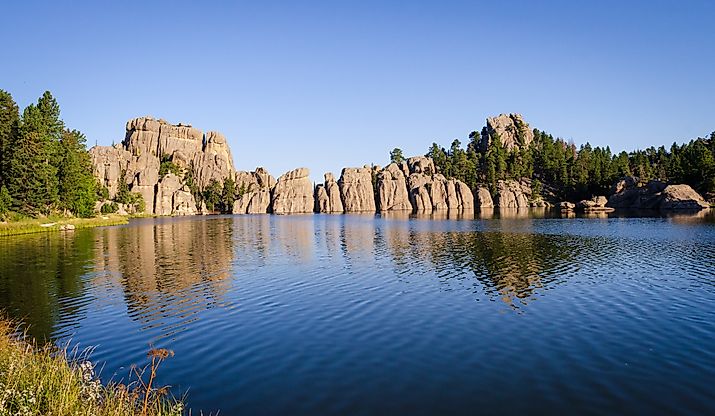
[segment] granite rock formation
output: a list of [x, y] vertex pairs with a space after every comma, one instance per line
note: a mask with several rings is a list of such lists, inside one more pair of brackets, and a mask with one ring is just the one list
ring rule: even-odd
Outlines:
[[529, 125], [525, 122], [520, 114], [502, 114], [498, 116], [487, 118], [486, 126], [482, 129], [479, 147], [484, 151], [488, 150], [489, 145], [494, 138], [498, 136], [502, 145], [509, 151], [527, 146], [534, 140], [534, 135]]
[[477, 189], [475, 203], [478, 208], [494, 208], [494, 203], [490, 193], [488, 189], [483, 186], [479, 186]]
[[340, 179], [338, 182], [342, 201], [345, 212], [376, 212], [375, 195], [372, 182], [372, 169], [366, 166], [362, 168], [343, 168]]
[[[198, 213], [196, 201], [186, 185], [186, 177], [190, 174], [196, 186], [201, 190], [213, 181], [222, 181], [226, 178], [234, 176], [233, 161], [229, 147], [224, 136], [216, 132], [209, 132], [205, 134], [189, 125], [178, 124], [174, 126], [163, 120], [157, 120], [151, 117], [140, 117], [127, 122], [125, 138], [122, 143], [111, 146], [95, 146], [90, 151], [94, 172], [101, 184], [107, 188], [110, 198], [116, 198], [121, 180], [126, 181], [130, 191], [141, 194], [144, 200], [147, 213], [159, 215], [189, 215]], [[170, 162], [180, 170], [180, 175], [171, 174], [159, 175], [162, 162]]]
[[530, 206], [529, 201], [529, 197], [531, 193], [530, 187], [514, 180], [501, 180], [497, 182], [497, 188], [495, 201], [495, 205], [501, 208], [527, 208]]
[[613, 195], [608, 199], [607, 207], [616, 208], [643, 209], [660, 209], [664, 210], [685, 209], [697, 210], [706, 208], [710, 205], [694, 190], [690, 186], [682, 184], [669, 184], [654, 180], [644, 184], [636, 177], [631, 176], [621, 179], [612, 186]]
[[378, 207], [380, 211], [401, 211], [413, 209], [409, 196], [407, 188], [407, 180], [405, 174], [406, 166], [400, 166], [406, 163], [401, 164], [392, 163], [387, 166], [378, 173], [377, 181], [378, 185]]
[[329, 172], [324, 174], [324, 183], [316, 185], [315, 194], [315, 212], [324, 213], [340, 213], [344, 212], [339, 186], [332, 173]]
[[271, 198], [271, 190], [276, 186], [276, 181], [263, 167], [258, 167], [254, 172], [236, 171], [235, 178], [237, 192], [236, 199], [233, 206], [232, 213], [237, 214], [264, 214], [270, 212]]
[[312, 213], [314, 210], [314, 192], [312, 184], [309, 178], [309, 170], [306, 168], [298, 168], [285, 173], [279, 178], [273, 190], [271, 202], [273, 213], [278, 214]]

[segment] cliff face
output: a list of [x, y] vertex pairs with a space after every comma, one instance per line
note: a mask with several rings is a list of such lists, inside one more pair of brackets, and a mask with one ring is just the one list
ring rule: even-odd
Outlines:
[[[235, 176], [231, 152], [224, 136], [216, 132], [203, 133], [199, 130], [188, 125], [173, 125], [163, 120], [157, 120], [150, 117], [140, 117], [127, 122], [125, 138], [122, 143], [112, 146], [96, 146], [89, 150], [94, 168], [94, 172], [100, 183], [108, 189], [110, 198], [116, 197], [123, 177], [131, 192], [136, 192], [142, 195], [146, 206], [146, 213], [160, 215], [191, 215], [197, 213], [196, 202], [187, 184], [187, 178], [191, 177], [200, 190], [205, 188], [214, 180], [221, 182], [226, 178]], [[169, 162], [181, 171], [159, 175], [162, 162]]]

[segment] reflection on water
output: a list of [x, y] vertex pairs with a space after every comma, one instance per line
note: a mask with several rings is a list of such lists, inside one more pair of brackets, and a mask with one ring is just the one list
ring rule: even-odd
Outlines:
[[[714, 323], [715, 279], [715, 220], [711, 211], [633, 219], [638, 213], [575, 214], [570, 220], [550, 210], [483, 210], [477, 213], [448, 211], [416, 215], [394, 212], [375, 215], [235, 216], [132, 220], [128, 226], [0, 239], [0, 302], [12, 315], [28, 322], [31, 335], [98, 346], [95, 358], [107, 362], [105, 377], [124, 376], [129, 365], [141, 361], [148, 342], [175, 349], [178, 355], [162, 375], [182, 392], [191, 385], [191, 404], [208, 410], [220, 408], [228, 415], [240, 411], [268, 413], [469, 413], [476, 405], [486, 412], [553, 411], [566, 399], [579, 410], [594, 409], [603, 412], [640, 400], [634, 411], [673, 409], [673, 403], [685, 401], [692, 412], [714, 405], [706, 381], [715, 381]], [[641, 380], [678, 381], [665, 395]], [[619, 362], [633, 362], [628, 368], [612, 367]], [[658, 345], [648, 356], [637, 352]], [[601, 399], [590, 396], [591, 391], [602, 391]], [[539, 387], [525, 392], [523, 383]]]

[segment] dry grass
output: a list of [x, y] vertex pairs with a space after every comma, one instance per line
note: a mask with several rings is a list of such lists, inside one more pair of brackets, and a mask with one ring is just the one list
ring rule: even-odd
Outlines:
[[15, 221], [4, 222], [0, 223], [0, 236], [5, 236], [44, 232], [55, 232], [59, 231], [63, 225], [71, 224], [77, 229], [124, 224], [128, 222], [128, 217], [114, 214], [90, 218], [74, 218], [60, 217], [38, 218], [28, 218]]
[[101, 416], [178, 416], [184, 413], [183, 402], [169, 397], [167, 388], [154, 386], [156, 373], [162, 361], [174, 354], [167, 349], [150, 349], [148, 356], [152, 362], [145, 367], [133, 369], [132, 381], [127, 385], [115, 383], [102, 384], [95, 375], [92, 363], [86, 360], [88, 353], [71, 352], [48, 345], [40, 347], [18, 335], [17, 327], [6, 319], [0, 318], [0, 416], [11, 415], [38, 415], [59, 416], [72, 415]]

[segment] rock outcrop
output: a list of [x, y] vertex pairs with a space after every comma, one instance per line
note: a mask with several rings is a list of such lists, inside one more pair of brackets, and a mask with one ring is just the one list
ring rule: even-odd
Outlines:
[[329, 172], [324, 174], [324, 183], [316, 185], [315, 194], [315, 212], [322, 213], [340, 213], [344, 212], [339, 186], [332, 173]]
[[607, 206], [614, 208], [643, 209], [660, 209], [664, 210], [685, 209], [699, 210], [710, 207], [703, 198], [694, 190], [690, 186], [682, 184], [669, 184], [659, 181], [651, 181], [643, 185], [638, 177], [626, 177], [615, 183], [612, 187], [613, 194], [608, 200]]
[[274, 188], [271, 202], [272, 206], [272, 212], [276, 214], [312, 213], [314, 210], [314, 193], [312, 184], [309, 178], [309, 170], [306, 168], [297, 168], [282, 175], [278, 180]]
[[596, 196], [591, 199], [587, 200], [583, 200], [577, 203], [575, 207], [586, 212], [594, 212], [599, 211], [606, 212], [613, 211], [615, 208], [607, 207], [608, 199], [604, 196]]
[[270, 212], [271, 198], [271, 191], [276, 184], [276, 180], [262, 167], [258, 167], [255, 171], [251, 172], [237, 171], [235, 177], [237, 196], [233, 206], [232, 213], [237, 214], [264, 214]]
[[378, 173], [377, 181], [378, 185], [378, 207], [380, 211], [401, 211], [413, 209], [409, 196], [407, 188], [407, 180], [404, 173], [407, 166], [403, 167], [395, 163], [391, 163]]
[[498, 137], [502, 145], [508, 150], [520, 149], [529, 145], [534, 140], [534, 135], [529, 125], [525, 122], [520, 114], [501, 114], [500, 116], [487, 118], [487, 124], [482, 130], [479, 145], [482, 150], [486, 151], [494, 138]]
[[493, 200], [489, 191], [486, 187], [482, 186], [478, 186], [477, 190], [475, 203], [478, 208], [493, 208], [494, 206]]
[[155, 201], [155, 215], [195, 215], [198, 213], [194, 199], [188, 188], [184, 185], [179, 177], [171, 173], [164, 176], [158, 184]]
[[529, 187], [514, 180], [501, 180], [497, 182], [496, 205], [501, 208], [527, 208], [530, 206], [529, 201], [529, 197], [531, 191]]
[[375, 195], [372, 182], [372, 169], [366, 166], [362, 168], [345, 168], [342, 170], [341, 177], [338, 183], [340, 190], [340, 194], [345, 212], [376, 212]]
[[[124, 179], [130, 191], [143, 195], [146, 213], [161, 215], [188, 215], [197, 213], [196, 201], [186, 185], [186, 180], [189, 175], [198, 189], [203, 189], [213, 181], [221, 181], [235, 175], [231, 153], [224, 136], [216, 132], [209, 132], [205, 134], [189, 125], [179, 124], [173, 125], [163, 120], [157, 120], [151, 117], [140, 117], [127, 122], [125, 137], [122, 143], [111, 146], [95, 146], [90, 151], [94, 172], [101, 184], [107, 188], [110, 198], [116, 197], [120, 187], [120, 182]], [[163, 162], [170, 163], [174, 169], [173, 173], [159, 174]]]
[[409, 200], [414, 210], [418, 212], [437, 210], [470, 210], [474, 208], [474, 196], [467, 185], [456, 179], [447, 179], [441, 174], [437, 173], [433, 161], [429, 158], [421, 156], [408, 159], [407, 166], [410, 173], [407, 181]]

